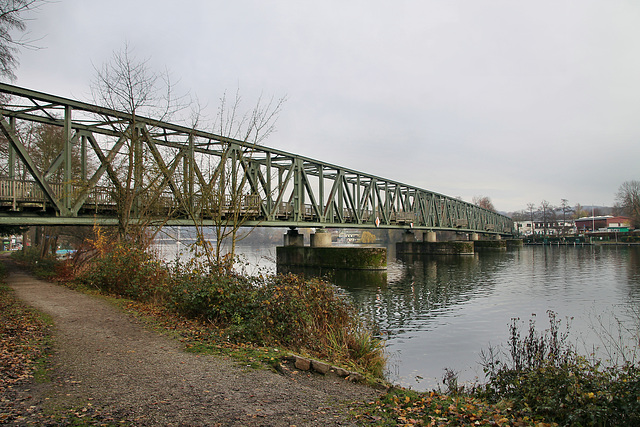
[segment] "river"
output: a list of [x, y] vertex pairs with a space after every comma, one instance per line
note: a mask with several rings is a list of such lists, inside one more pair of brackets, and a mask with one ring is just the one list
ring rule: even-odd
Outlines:
[[[445, 256], [415, 259], [396, 259], [393, 248], [389, 248], [388, 269], [386, 273], [337, 272], [332, 276], [335, 283], [349, 294], [359, 311], [378, 325], [389, 357], [389, 381], [421, 391], [440, 386], [445, 367], [457, 373], [462, 381], [482, 380], [484, 376], [479, 362], [481, 350], [505, 343], [508, 338], [508, 328], [512, 318], [519, 318], [526, 324], [523, 328], [525, 333], [530, 319], [534, 319], [539, 330], [549, 327], [547, 311], [552, 310], [562, 320], [570, 323], [570, 340], [586, 353], [592, 351], [594, 346], [602, 348], [603, 324], [614, 334], [618, 319], [637, 332], [638, 316], [629, 315], [629, 310], [640, 306], [640, 247], [607, 246], [563, 247], [526, 246], [519, 249], [496, 253], [479, 253], [467, 256]], [[275, 249], [243, 247], [239, 251], [245, 255], [247, 273], [254, 273], [260, 269], [275, 271]]]

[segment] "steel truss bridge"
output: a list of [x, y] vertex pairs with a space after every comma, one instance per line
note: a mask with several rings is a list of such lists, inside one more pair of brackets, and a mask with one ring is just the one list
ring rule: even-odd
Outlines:
[[[510, 236], [513, 226], [510, 218], [457, 199], [402, 183], [286, 152], [178, 125], [155, 120], [5, 84], [0, 84], [0, 137], [2, 149], [0, 153], [0, 225], [69, 225], [118, 224], [118, 215], [128, 215], [133, 218], [151, 215], [175, 225], [212, 224], [231, 218], [244, 221], [246, 226], [393, 228], [437, 231], [450, 230]], [[34, 129], [54, 129], [60, 137], [54, 152], [47, 158], [30, 137]]]

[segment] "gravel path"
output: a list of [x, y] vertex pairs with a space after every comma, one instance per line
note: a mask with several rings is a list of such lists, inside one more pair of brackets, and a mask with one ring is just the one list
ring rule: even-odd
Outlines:
[[10, 267], [7, 281], [19, 298], [52, 317], [54, 322], [53, 343], [52, 381], [26, 390], [32, 396], [23, 403], [36, 408], [76, 408], [81, 413], [102, 414], [103, 419], [130, 420], [134, 425], [191, 426], [209, 425], [302, 426], [352, 425], [348, 418], [348, 401], [373, 400], [380, 393], [370, 388], [349, 382], [334, 376], [322, 376], [305, 372], [283, 375], [265, 370], [245, 370], [233, 361], [219, 356], [199, 355], [184, 352], [178, 342], [147, 329], [133, 318], [97, 298], [76, 292], [64, 287], [37, 280], [14, 267]]

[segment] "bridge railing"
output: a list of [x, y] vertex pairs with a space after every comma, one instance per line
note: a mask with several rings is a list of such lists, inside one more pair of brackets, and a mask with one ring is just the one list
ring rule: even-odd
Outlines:
[[[48, 202], [44, 192], [36, 182], [32, 180], [0, 178], [0, 203], [5, 207], [10, 205], [13, 210], [28, 207], [38, 207], [45, 209]], [[89, 193], [84, 207], [97, 206], [115, 206], [116, 204], [113, 194], [113, 189], [106, 187], [94, 187]], [[49, 185], [55, 195], [61, 197], [66, 189], [64, 183], [49, 183]], [[86, 185], [82, 184], [71, 184], [72, 195], [76, 196], [86, 189]]]
[[[35, 181], [0, 177], [0, 205], [15, 210], [27, 208], [37, 208], [44, 211], [48, 202], [44, 194]], [[244, 218], [259, 218], [264, 201], [257, 195], [243, 195], [238, 198], [229, 195], [225, 195], [220, 205], [215, 208], [217, 213], [224, 217], [234, 215]], [[82, 207], [84, 211], [98, 212], [113, 211], [117, 209], [117, 201], [115, 195], [115, 187], [95, 186], [89, 193]], [[168, 211], [172, 209], [181, 210], [171, 192], [164, 192], [154, 203], [154, 211]], [[293, 216], [294, 208], [293, 203], [281, 202], [278, 207], [276, 216], [281, 219], [289, 219]], [[392, 223], [405, 224], [415, 220], [416, 216], [413, 212], [394, 212], [391, 219]], [[302, 216], [305, 221], [320, 221], [311, 204], [305, 204]], [[343, 208], [343, 219], [345, 223], [352, 223], [357, 220], [352, 209]], [[65, 189], [64, 184], [59, 182], [49, 182], [50, 186], [59, 197]], [[71, 187], [74, 197], [86, 190], [86, 185], [74, 183]], [[363, 211], [362, 219], [367, 221], [374, 215], [372, 210]], [[211, 212], [205, 216], [212, 217]]]
[[[50, 203], [42, 190], [34, 180], [28, 180], [4, 178], [0, 177], [0, 206], [16, 211], [21, 209], [36, 208], [44, 211]], [[258, 195], [243, 195], [236, 199], [230, 195], [225, 195], [216, 211], [224, 216], [238, 214], [242, 217], [257, 217], [260, 212], [262, 201]], [[113, 211], [117, 209], [116, 189], [114, 187], [96, 186], [89, 193], [82, 207], [84, 211], [102, 212], [107, 211]], [[169, 212], [173, 209], [180, 211], [177, 201], [171, 192], [164, 192], [154, 202], [153, 210]], [[65, 187], [64, 183], [50, 181], [49, 185], [57, 196], [61, 196]], [[87, 185], [75, 183], [71, 185], [72, 194], [76, 196], [86, 190]], [[291, 212], [293, 208], [284, 206], [283, 210]]]

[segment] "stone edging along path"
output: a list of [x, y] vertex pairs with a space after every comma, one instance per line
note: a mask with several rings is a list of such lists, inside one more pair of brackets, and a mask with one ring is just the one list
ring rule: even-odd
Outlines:
[[57, 285], [38, 280], [10, 265], [7, 284], [15, 290], [17, 297], [53, 318], [54, 323], [51, 381], [30, 387], [29, 405], [46, 413], [61, 408], [83, 408], [109, 421], [129, 421], [134, 425], [190, 426], [209, 425], [303, 426], [352, 425], [348, 415], [350, 401], [371, 401], [381, 393], [364, 385], [351, 382], [334, 375], [326, 375], [296, 370], [281, 374], [266, 370], [243, 369], [232, 360], [221, 356], [191, 354], [183, 351], [179, 342], [145, 328], [140, 322], [97, 298]]

